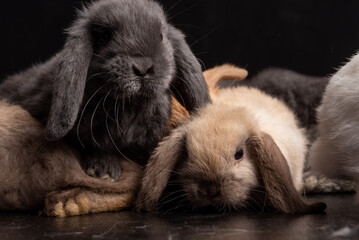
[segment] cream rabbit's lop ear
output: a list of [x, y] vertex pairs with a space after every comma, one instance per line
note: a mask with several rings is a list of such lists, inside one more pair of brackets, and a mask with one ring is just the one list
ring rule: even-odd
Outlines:
[[250, 156], [255, 162], [258, 167], [259, 173], [262, 179], [270, 207], [280, 212], [289, 213], [307, 213], [322, 212], [326, 208], [325, 204], [321, 202], [312, 204], [306, 204], [295, 188], [292, 180], [289, 167], [285, 158], [271, 136], [264, 133], [262, 137], [254, 136], [250, 137], [246, 142], [246, 143]]
[[178, 162], [182, 157], [185, 150], [185, 130], [184, 125], [172, 131], [171, 135], [165, 137], [154, 152], [149, 162], [146, 167], [141, 183], [135, 206], [137, 211], [145, 211], [149, 212], [156, 211], [158, 202], [163, 192], [167, 185], [172, 173]]
[[228, 64], [223, 64], [225, 65], [218, 66], [203, 72], [204, 77], [207, 83], [209, 89], [211, 93], [216, 93], [217, 89], [217, 85], [219, 82], [226, 81], [240, 81], [244, 79], [248, 76], [248, 74], [247, 70]]

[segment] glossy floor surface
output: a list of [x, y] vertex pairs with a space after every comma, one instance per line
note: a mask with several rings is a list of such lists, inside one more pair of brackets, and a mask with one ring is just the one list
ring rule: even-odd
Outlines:
[[197, 239], [201, 240], [218, 239], [263, 239], [267, 240], [276, 239], [359, 239], [359, 206], [354, 205], [355, 196], [351, 193], [342, 195], [321, 195], [310, 197], [310, 201], [323, 201], [327, 203], [326, 213], [313, 215], [299, 215], [243, 213], [221, 215], [211, 214], [172, 214], [168, 215], [150, 214], [142, 214], [131, 212], [123, 212], [99, 214], [61, 219], [38, 216], [34, 214], [6, 213], [0, 213], [0, 240], [31, 239], [138, 239]]

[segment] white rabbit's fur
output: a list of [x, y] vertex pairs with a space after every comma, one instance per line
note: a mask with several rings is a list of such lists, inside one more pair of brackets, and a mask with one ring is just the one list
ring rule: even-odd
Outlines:
[[318, 170], [330, 177], [350, 178], [359, 181], [359, 54], [357, 54], [332, 77], [327, 87], [323, 97], [321, 106], [318, 109], [318, 129], [319, 137], [313, 145], [311, 149], [310, 162], [314, 170]]

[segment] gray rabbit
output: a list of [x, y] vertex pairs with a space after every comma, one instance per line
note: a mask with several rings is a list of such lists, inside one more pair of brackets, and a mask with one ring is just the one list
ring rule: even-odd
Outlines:
[[102, 177], [108, 174], [115, 180], [119, 177], [121, 170], [119, 162], [123, 159], [129, 159], [141, 165], [145, 164], [151, 153], [165, 133], [170, 115], [171, 102], [170, 97], [172, 95], [191, 112], [210, 101], [206, 84], [203, 78], [200, 65], [188, 46], [182, 33], [167, 22], [163, 9], [159, 4], [151, 0], [99, 0], [80, 10], [77, 18], [67, 31], [67, 39], [63, 49], [48, 61], [6, 79], [0, 87], [0, 97], [11, 103], [20, 105], [45, 126], [45, 137], [49, 140], [58, 140], [66, 136], [66, 140], [80, 152], [84, 169], [93, 169], [92, 174]]

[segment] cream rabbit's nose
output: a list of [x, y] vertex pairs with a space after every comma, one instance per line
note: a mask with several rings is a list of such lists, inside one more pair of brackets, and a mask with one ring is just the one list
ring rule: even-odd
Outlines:
[[199, 187], [197, 193], [199, 197], [204, 198], [208, 198], [212, 199], [220, 196], [220, 191], [218, 187], [216, 185], [212, 184], [206, 184], [205, 186], [201, 185], [203, 186]]

